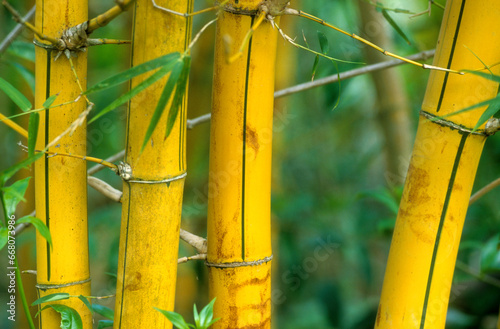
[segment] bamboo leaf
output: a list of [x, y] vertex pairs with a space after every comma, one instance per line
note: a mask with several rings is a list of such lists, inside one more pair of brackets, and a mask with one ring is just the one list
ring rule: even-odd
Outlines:
[[199, 328], [201, 324], [200, 323], [200, 318], [197, 308], [196, 304], [193, 304], [193, 314], [195, 322], [196, 328]]
[[9, 61], [5, 63], [9, 65], [18, 71], [18, 72], [23, 78], [30, 87], [34, 95], [35, 87], [35, 80], [34, 73], [22, 65], [18, 63]]
[[489, 102], [488, 107], [485, 111], [481, 116], [479, 120], [473, 129], [473, 131], [475, 131], [490, 118], [498, 112], [500, 111], [500, 93], [497, 97], [493, 99]]
[[[464, 70], [464, 72], [466, 72], [474, 74], [482, 77], [486, 79], [500, 83], [500, 76], [498, 75], [494, 75], [490, 73], [480, 72], [476, 71]], [[479, 57], [478, 59], [480, 60]]]
[[103, 316], [108, 319], [113, 320], [114, 318], [114, 311], [111, 309], [105, 306], [97, 304], [92, 304], [92, 307], [93, 311]]
[[47, 100], [43, 103], [42, 107], [45, 109], [48, 109], [53, 103], [58, 96], [60, 94], [56, 94], [54, 95], [53, 95], [46, 99]]
[[47, 306], [55, 310], [57, 312], [61, 314], [61, 320], [60, 329], [82, 329], [83, 325], [82, 320], [78, 312], [74, 309], [65, 305], [55, 304], [51, 304]]
[[31, 110], [32, 106], [28, 99], [20, 92], [9, 83], [5, 80], [2, 78], [0, 78], [0, 89], [4, 91], [7, 95], [22, 111], [26, 111]]
[[29, 118], [28, 131], [28, 156], [31, 157], [34, 155], [35, 147], [37, 139], [38, 134], [39, 122], [39, 117], [40, 119], [39, 113], [35, 112], [30, 114]]
[[28, 187], [30, 178], [32, 177], [28, 177], [21, 180], [19, 180], [7, 187], [3, 187], [2, 189], [4, 204], [8, 217], [14, 215], [16, 209], [18, 204], [22, 201], [27, 201], [23, 198]]
[[1, 228], [0, 226], [0, 249], [1, 251], [6, 244], [7, 244], [8, 240], [8, 231], [7, 227], [2, 226]]
[[316, 73], [319, 62], [320, 57], [318, 56], [320, 55], [316, 55], [315, 60], [313, 64], [312, 73], [311, 81], [315, 81], [314, 80]]
[[171, 70], [171, 66], [169, 65], [162, 68], [143, 81], [126, 93], [114, 101], [101, 111], [88, 122], [89, 124], [93, 122], [102, 116], [113, 110], [119, 106], [127, 102], [135, 96], [162, 78]]
[[500, 235], [496, 234], [492, 239], [488, 240], [484, 246], [481, 251], [481, 258], [480, 267], [482, 273], [487, 272], [494, 272], [500, 270]]
[[31, 62], [35, 62], [35, 46], [32, 42], [14, 41], [9, 47], [7, 50], [7, 53], [14, 56], [27, 60]]
[[154, 308], [154, 309], [162, 313], [173, 325], [179, 329], [189, 329], [188, 325], [180, 314], [174, 312], [162, 310], [155, 307]]
[[16, 221], [17, 224], [26, 223], [32, 224], [44, 239], [45, 238], [51, 247], [52, 249], [52, 241], [50, 231], [48, 227], [38, 218], [31, 216], [25, 216]]
[[32, 306], [38, 305], [44, 303], [62, 300], [66, 300], [70, 297], [69, 293], [53, 293], [55, 294], [50, 294], [40, 298], [33, 302], [31, 305]]
[[169, 136], [172, 130], [178, 115], [180, 107], [181, 107], [187, 87], [190, 72], [191, 58], [187, 56], [184, 59], [184, 65], [179, 79], [176, 88], [173, 101], [168, 115], [166, 131], [165, 136], [165, 140]]
[[106, 328], [113, 327], [114, 320], [100, 320], [98, 323], [98, 328], [96, 329], [101, 329]]
[[145, 136], [141, 149], [141, 153], [142, 153], [153, 133], [170, 98], [176, 86], [180, 76], [183, 70], [183, 61], [178, 61], [173, 68], [167, 81], [164, 88], [152, 117]]
[[207, 328], [214, 323], [220, 319], [216, 319], [212, 320], [213, 318], [213, 307], [216, 300], [216, 298], [214, 298], [208, 305], [204, 307], [200, 313], [200, 322], [203, 328]]
[[3, 186], [15, 173], [21, 169], [26, 167], [43, 156], [44, 154], [43, 152], [39, 152], [28, 158], [14, 165], [0, 173], [0, 186]]
[[382, 15], [393, 28], [408, 44], [409, 45], [411, 45], [411, 43], [407, 36], [392, 18], [387, 11], [388, 10], [383, 9], [382, 11]]
[[152, 70], [163, 67], [172, 63], [175, 63], [182, 55], [178, 52], [168, 54], [138, 65], [116, 75], [106, 79], [93, 86], [87, 90], [84, 94], [90, 94], [107, 89], [127, 81], [135, 77], [145, 73]]
[[94, 313], [94, 309], [93, 311], [92, 306], [88, 299], [82, 295], [79, 295], [78, 297], [85, 305], [90, 311], [93, 315]]
[[320, 48], [323, 54], [326, 55], [329, 53], [329, 43], [327, 38], [325, 34], [320, 31], [317, 31], [318, 38], [320, 46]]

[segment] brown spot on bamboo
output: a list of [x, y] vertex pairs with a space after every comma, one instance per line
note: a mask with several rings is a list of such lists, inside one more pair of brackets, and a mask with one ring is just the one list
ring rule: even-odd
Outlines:
[[126, 285], [125, 290], [131, 291], [135, 291], [139, 290], [142, 282], [142, 276], [140, 272], [136, 272], [132, 274], [124, 281], [128, 282], [130, 282]]
[[259, 150], [260, 146], [258, 138], [258, 133], [255, 131], [256, 130], [248, 125], [246, 127], [246, 139], [247, 145], [249, 145], [255, 152], [255, 154], [257, 154]]

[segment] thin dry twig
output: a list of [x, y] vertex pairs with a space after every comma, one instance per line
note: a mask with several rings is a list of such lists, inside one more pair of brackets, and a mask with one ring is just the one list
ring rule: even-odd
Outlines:
[[[18, 22], [18, 23], [14, 28], [4, 39], [0, 44], [0, 54], [2, 54], [7, 50], [9, 46], [17, 37], [22, 31], [25, 26], [22, 23]], [[22, 19], [24, 21], [30, 21], [34, 15], [36, 10], [36, 6], [33, 6], [29, 11]]]
[[88, 176], [87, 178], [87, 182], [89, 186], [93, 187], [94, 189], [102, 194], [108, 198], [116, 202], [121, 202], [122, 192], [116, 189], [107, 183], [97, 178], [92, 176]]
[[187, 257], [183, 257], [178, 259], [178, 264], [185, 263], [192, 260], [205, 260], [207, 259], [207, 255], [205, 254], [198, 254], [193, 256]]
[[491, 191], [495, 188], [499, 186], [500, 186], [500, 178], [498, 178], [484, 187], [482, 188], [471, 197], [469, 202], [469, 206], [471, 205], [486, 194]]

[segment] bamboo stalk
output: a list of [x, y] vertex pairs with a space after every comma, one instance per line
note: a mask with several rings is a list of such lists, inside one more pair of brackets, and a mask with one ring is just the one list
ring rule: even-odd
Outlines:
[[[52, 236], [53, 248], [50, 248], [46, 240], [37, 232], [37, 289], [40, 297], [53, 293], [65, 292], [74, 295], [90, 295], [90, 281], [88, 247], [86, 163], [78, 159], [46, 156], [35, 163], [35, 188], [37, 217], [44, 221], [49, 228]], [[75, 99], [81, 92], [69, 62], [64, 58], [54, 61], [54, 51], [36, 47], [36, 78], [35, 107], [41, 108], [43, 103], [49, 96], [59, 93], [58, 102], [62, 103]], [[56, 38], [65, 29], [87, 20], [87, 1], [37, 0], [36, 7], [36, 28], [44, 34]], [[85, 103], [81, 101], [63, 106], [57, 111], [46, 111], [41, 115], [37, 145], [37, 149], [42, 149], [71, 125], [86, 108]], [[72, 136], [64, 136], [57, 146], [51, 147], [49, 151], [82, 154], [86, 154], [86, 130], [81, 128], [76, 130]], [[68, 305], [78, 311], [83, 321], [83, 328], [92, 328], [92, 317], [90, 312], [82, 302], [73, 298], [67, 301], [59, 301], [55, 303]], [[40, 313], [40, 328], [60, 328], [61, 316], [50, 308]], [[73, 60], [74, 66], [80, 80], [86, 80], [87, 62], [87, 53], [80, 53]]]
[[[442, 116], [493, 97], [497, 94], [498, 84], [471, 74], [461, 76], [433, 71], [430, 76], [424, 101], [415, 144], [391, 246], [375, 328], [406, 328], [435, 329], [444, 328], [454, 268], [461, 234], [478, 163], [486, 137], [480, 133], [471, 132], [485, 108], [481, 108], [447, 118], [451, 121], [439, 123], [428, 120], [434, 116]], [[488, 65], [500, 61], [500, 49], [496, 46], [500, 41], [498, 13], [500, 9], [499, 2], [455, 0], [448, 1], [440, 34], [434, 65], [460, 70], [473, 68], [480, 64], [474, 54], [462, 45], [466, 45]], [[500, 68], [494, 67], [493, 74], [500, 74]]]
[[208, 255], [210, 300], [216, 297], [214, 316], [222, 318], [213, 328], [271, 328], [271, 243], [270, 210], [271, 153], [275, 59], [277, 42], [277, 31], [265, 20], [254, 33], [242, 55], [231, 64], [227, 63], [228, 56], [237, 53], [247, 33], [258, 17], [238, 14], [238, 10], [252, 11], [258, 8], [260, 0], [243, 2], [229, 1], [228, 5], [233, 9], [231, 13], [224, 11], [220, 13], [217, 29], [210, 148], [209, 196], [208, 205]]
[[[180, 224], [185, 171], [186, 97], [169, 137], [165, 140], [165, 131], [167, 115], [163, 116], [143, 153], [140, 153], [147, 129], [166, 80], [163, 79], [137, 96], [130, 102], [128, 112], [125, 162], [131, 166], [132, 174], [131, 180], [124, 182], [122, 201], [122, 218], [114, 328], [171, 328], [172, 324], [160, 313], [152, 307], [173, 311], [175, 294]], [[169, 53], [186, 50], [191, 34], [191, 20], [163, 12], [155, 8], [150, 0], [138, 0], [135, 5], [135, 12], [133, 36], [132, 65], [136, 65]], [[161, 5], [180, 12], [191, 12], [193, 4], [192, 0], [182, 0], [168, 1], [156, 1]], [[132, 80], [132, 87], [144, 80], [148, 76], [142, 76]]]

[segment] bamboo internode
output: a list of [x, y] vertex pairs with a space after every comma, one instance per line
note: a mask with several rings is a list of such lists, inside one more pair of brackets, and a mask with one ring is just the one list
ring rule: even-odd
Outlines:
[[[461, 75], [432, 71], [430, 75], [415, 143], [391, 247], [375, 328], [404, 328], [437, 329], [444, 328], [453, 275], [462, 229], [479, 160], [486, 137], [484, 133], [472, 133], [473, 129], [486, 107], [446, 117], [446, 120], [436, 121], [429, 118], [448, 115], [461, 109], [495, 97], [499, 84], [472, 74]], [[499, 2], [455, 0], [447, 3], [435, 58], [434, 65], [455, 70], [470, 70], [487, 65], [498, 63], [500, 59], [500, 49], [496, 46], [500, 41], [498, 13], [500, 8]], [[491, 67], [493, 74], [500, 74], [500, 66]]]
[[[186, 105], [186, 95], [169, 137], [165, 139], [165, 129], [168, 115], [163, 116], [143, 152], [141, 150], [146, 133], [167, 78], [164, 78], [131, 100], [128, 111], [125, 163], [130, 170], [124, 176], [124, 185], [122, 201], [122, 222], [120, 236], [119, 262], [114, 323], [114, 328], [172, 328], [171, 322], [153, 307], [173, 312], [175, 294], [180, 224], [186, 163], [185, 159]], [[135, 5], [133, 36], [132, 65], [137, 65], [169, 53], [186, 50], [191, 34], [191, 20], [164, 12], [155, 8], [150, 0], [138, 0]], [[158, 4], [180, 12], [191, 12], [193, 0], [177, 0], [175, 1], [157, 1]], [[149, 76], [145, 74], [132, 80], [132, 88]]]
[[[90, 281], [88, 247], [86, 163], [82, 160], [65, 157], [51, 157], [47, 155], [35, 163], [36, 215], [49, 227], [52, 237], [53, 249], [41, 235], [37, 232], [37, 276], [38, 290], [40, 297], [53, 293], [68, 293], [72, 295], [90, 295]], [[59, 93], [57, 102], [62, 103], [76, 99], [81, 92], [68, 59], [54, 61], [54, 56], [58, 52], [36, 47], [36, 84], [35, 107], [40, 108], [49, 96]], [[44, 34], [57, 38], [63, 30], [87, 20], [87, 0], [70, 1], [48, 0], [38, 0], [36, 4], [36, 27]], [[41, 114], [37, 146], [41, 150], [70, 126], [86, 108], [84, 100], [60, 107], [57, 111], [46, 111]], [[78, 154], [86, 154], [86, 130], [81, 128], [76, 130], [72, 136], [64, 136], [56, 146], [52, 147], [48, 151]], [[74, 308], [82, 317], [84, 328], [92, 328], [92, 317], [90, 311], [80, 300], [73, 298], [69, 300], [56, 302]], [[40, 328], [60, 328], [61, 316], [53, 310], [47, 309], [40, 313]], [[87, 68], [87, 53], [80, 53], [73, 61], [78, 78], [85, 81]]]
[[[211, 130], [208, 217], [208, 254], [210, 299], [217, 298], [214, 309], [215, 317], [222, 317], [213, 328], [271, 328], [271, 257], [270, 200], [273, 98], [277, 31], [265, 20], [255, 31], [241, 55], [230, 64], [227, 59], [240, 50], [247, 34], [258, 17], [222, 11], [219, 16], [216, 38], [216, 48]], [[228, 5], [242, 10], [255, 11], [261, 1], [230, 1]]]

